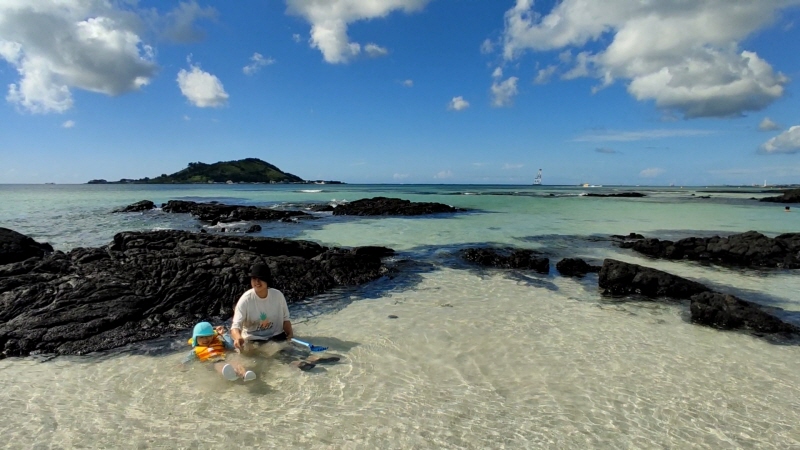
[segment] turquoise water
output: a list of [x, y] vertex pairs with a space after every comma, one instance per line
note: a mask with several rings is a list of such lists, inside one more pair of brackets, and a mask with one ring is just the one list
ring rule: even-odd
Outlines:
[[[800, 448], [800, 348], [780, 346], [743, 334], [722, 332], [688, 324], [686, 304], [620, 303], [600, 297], [594, 275], [582, 280], [546, 275], [471, 269], [459, 263], [454, 251], [469, 245], [491, 244], [540, 249], [555, 262], [562, 257], [583, 257], [596, 263], [611, 257], [665, 270], [763, 304], [785, 308], [793, 322], [800, 307], [798, 276], [787, 271], [734, 270], [683, 262], [654, 261], [615, 247], [605, 238], [612, 234], [642, 233], [647, 236], [673, 239], [757, 230], [768, 235], [798, 231], [799, 212], [785, 213], [782, 206], [749, 200], [766, 195], [755, 190], [707, 188], [590, 188], [538, 186], [267, 185], [159, 186], [89, 185], [0, 186], [0, 224], [63, 249], [107, 245], [118, 231], [171, 228], [196, 230], [203, 226], [188, 216], [159, 212], [111, 214], [111, 210], [146, 198], [159, 204], [171, 199], [210, 200], [282, 208], [305, 203], [339, 203], [377, 195], [443, 203], [472, 210], [458, 215], [417, 218], [334, 217], [327, 213], [300, 224], [262, 224], [265, 236], [283, 236], [339, 246], [386, 245], [399, 251], [397, 258], [424, 262], [411, 282], [380, 290], [364, 289], [328, 296], [337, 307], [312, 311], [293, 308], [298, 334], [341, 355], [344, 362], [307, 374], [270, 361], [258, 365], [259, 379], [248, 385], [225, 383], [204, 370], [174, 371], [182, 353], [153, 356], [130, 354], [52, 360], [10, 359], [0, 361], [0, 432], [14, 448], [218, 448], [224, 445], [326, 448]], [[635, 191], [649, 194], [644, 198], [591, 198], [580, 193]], [[198, 426], [209, 431], [198, 437]]]

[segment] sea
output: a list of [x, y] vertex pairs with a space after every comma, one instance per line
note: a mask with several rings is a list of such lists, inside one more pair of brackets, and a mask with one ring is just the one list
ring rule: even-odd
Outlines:
[[[594, 264], [613, 258], [666, 271], [777, 310], [785, 320], [800, 325], [800, 276], [789, 270], [734, 269], [685, 261], [657, 261], [618, 247], [609, 236], [633, 233], [664, 239], [734, 234], [754, 229], [769, 236], [800, 231], [800, 211], [785, 212], [782, 204], [758, 202], [764, 188], [726, 187], [612, 187], [473, 185], [0, 185], [0, 224], [61, 250], [105, 246], [121, 231], [174, 229], [222, 232], [185, 214], [165, 214], [159, 209], [141, 213], [111, 213], [115, 209], [147, 198], [159, 205], [170, 200], [214, 201], [290, 210], [312, 203], [339, 203], [380, 196], [449, 204], [469, 211], [423, 217], [342, 217], [324, 213], [300, 223], [263, 223], [259, 235], [308, 240], [328, 246], [388, 246], [398, 253], [386, 262], [398, 268], [398, 275], [294, 303], [290, 309], [297, 336], [342, 359], [304, 372], [267, 354], [247, 360], [259, 377], [253, 382], [228, 382], [200, 365], [180, 370], [190, 333], [111, 352], [89, 356], [8, 358], [0, 361], [0, 447], [38, 449], [78, 448], [174, 449], [263, 448], [334, 449], [740, 449], [800, 449], [800, 346], [743, 333], [722, 331], [689, 323], [688, 303], [602, 297], [596, 273], [577, 279], [558, 275], [554, 263], [565, 257], [580, 257]], [[474, 267], [460, 259], [459, 250], [477, 245], [534, 249], [551, 258], [550, 274]], [[646, 193], [644, 198], [597, 198], [585, 194], [631, 192]], [[227, 224], [225, 233], [240, 233], [248, 224]]]

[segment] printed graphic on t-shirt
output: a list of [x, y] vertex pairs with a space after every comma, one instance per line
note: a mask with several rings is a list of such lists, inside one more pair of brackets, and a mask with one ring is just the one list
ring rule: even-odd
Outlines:
[[256, 331], [260, 331], [265, 330], [271, 328], [272, 324], [268, 319], [267, 321], [267, 314], [263, 311], [260, 315], [260, 320], [261, 320], [258, 326]]

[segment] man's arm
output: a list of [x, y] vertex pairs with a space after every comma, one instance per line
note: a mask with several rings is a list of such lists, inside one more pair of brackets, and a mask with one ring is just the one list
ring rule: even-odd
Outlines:
[[242, 324], [244, 317], [241, 305], [244, 297], [244, 294], [239, 300], [236, 305], [234, 310], [234, 314], [231, 326], [231, 336], [233, 340], [234, 347], [240, 350], [243, 350], [244, 340], [241, 335], [241, 330]]
[[287, 338], [287, 340], [292, 338], [293, 336], [293, 331], [291, 322], [289, 320], [285, 320], [283, 323], [283, 330]]

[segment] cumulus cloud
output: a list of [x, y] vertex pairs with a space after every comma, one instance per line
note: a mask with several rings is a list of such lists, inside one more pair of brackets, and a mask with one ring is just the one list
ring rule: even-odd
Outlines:
[[413, 80], [409, 79], [407, 79], [402, 82], [402, 84], [403, 86], [408, 87], [413, 87], [414, 83]]
[[653, 178], [657, 177], [665, 172], [664, 169], [658, 168], [649, 168], [642, 170], [639, 174], [640, 177], [645, 178]]
[[462, 96], [457, 96], [452, 99], [448, 106], [448, 110], [460, 111], [465, 109], [470, 106], [469, 102], [465, 100]]
[[536, 84], [545, 84], [549, 82], [551, 78], [557, 70], [557, 66], [551, 65], [543, 69], [538, 70], [537, 74], [533, 82]]
[[72, 128], [77, 124], [72, 120], [66, 120], [62, 125], [63, 128], [68, 129]]
[[760, 152], [768, 154], [794, 154], [800, 152], [800, 125], [797, 125], [790, 128], [779, 135], [767, 141], [760, 148]]
[[388, 49], [385, 48], [373, 43], [368, 43], [364, 48], [368, 56], [374, 58], [388, 55]]
[[191, 65], [190, 70], [182, 69], [178, 72], [177, 81], [181, 92], [194, 106], [201, 107], [218, 107], [224, 105], [229, 97], [224, 88], [220, 80], [215, 76], [202, 70], [196, 65]]
[[292, 35], [292, 40], [293, 38], [294, 42], [299, 43], [301, 42], [301, 35], [296, 33]]
[[437, 179], [446, 179], [451, 178], [453, 177], [453, 173], [449, 170], [444, 170], [439, 172], [432, 178]]
[[758, 127], [759, 131], [775, 131], [780, 129], [781, 127], [770, 119], [769, 117], [765, 117], [760, 123]]
[[502, 107], [511, 106], [513, 103], [513, 97], [518, 94], [517, 85], [518, 77], [511, 77], [503, 81], [495, 80], [492, 84], [491, 88], [492, 100], [492, 105], [496, 107]]
[[482, 43], [480, 47], [480, 52], [483, 54], [489, 54], [494, 52], [494, 43], [489, 39], [485, 39]]
[[506, 12], [503, 39], [503, 55], [506, 60], [513, 60], [528, 51], [544, 51], [564, 49], [584, 50], [571, 62], [572, 66], [563, 77], [567, 79], [586, 76], [596, 77], [600, 82], [594, 91], [621, 79], [627, 81], [629, 93], [638, 100], [655, 102], [658, 107], [681, 114], [686, 118], [739, 116], [745, 112], [761, 110], [783, 95], [788, 79], [753, 52], [740, 49], [739, 42], [773, 21], [778, 11], [799, 2], [795, 0], [736, 1], [734, 6], [727, 0], [715, 0], [634, 2], [627, 0], [562, 0], [545, 15], [534, 11], [534, 0], [517, 0], [516, 5]]
[[172, 11], [166, 14], [164, 18], [165, 25], [163, 34], [169, 40], [180, 43], [187, 43], [198, 42], [205, 38], [205, 33], [194, 25], [200, 19], [216, 19], [217, 15], [217, 11], [211, 7], [202, 7], [195, 1], [182, 2]]
[[344, 63], [350, 60], [361, 52], [361, 45], [355, 42], [351, 42], [347, 32], [350, 23], [384, 17], [397, 10], [409, 13], [420, 10], [430, 1], [428, 0], [287, 0], [287, 12], [302, 17], [311, 24], [310, 41], [311, 47], [318, 49], [322, 52], [324, 60], [329, 63]]
[[137, 31], [142, 28], [141, 19], [134, 12], [116, 8], [117, 2], [71, 0], [30, 2], [21, 0], [7, 0], [0, 3], [0, 57], [16, 69], [20, 80], [9, 85], [6, 99], [24, 110], [34, 113], [59, 113], [69, 110], [73, 105], [72, 90], [76, 88], [114, 96], [139, 89], [149, 83], [157, 69], [152, 48], [143, 42]]
[[264, 58], [261, 54], [256, 52], [250, 59], [250, 63], [243, 68], [243, 73], [247, 75], [252, 75], [258, 72], [263, 67], [274, 64], [275, 60], [272, 58]]

